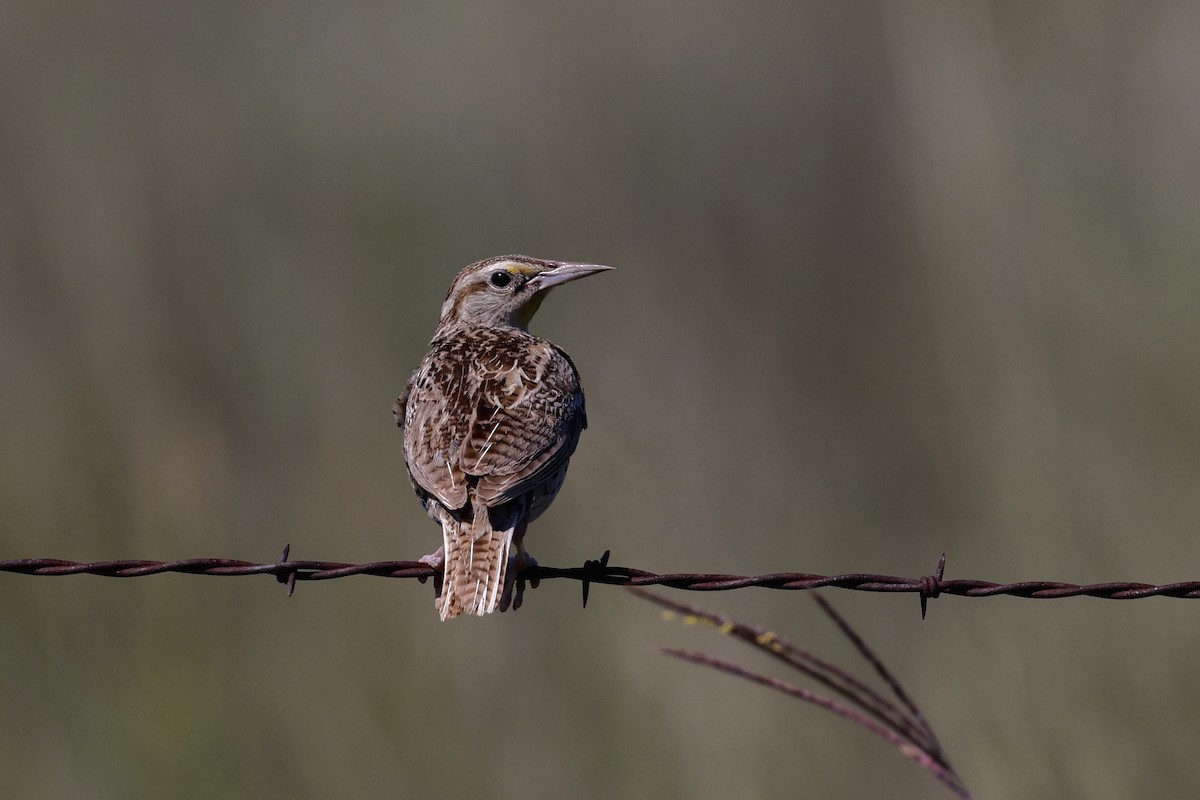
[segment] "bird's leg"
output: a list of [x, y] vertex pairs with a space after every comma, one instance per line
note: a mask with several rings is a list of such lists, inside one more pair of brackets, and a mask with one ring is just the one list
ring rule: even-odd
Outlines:
[[444, 546], [440, 546], [435, 552], [423, 556], [418, 559], [418, 562], [426, 564], [431, 567], [436, 571], [441, 571], [444, 569], [445, 557], [445, 550]]
[[[501, 611], [509, 610], [510, 605], [513, 611], [521, 607], [525, 585], [525, 581], [520, 576], [523, 571], [531, 567], [537, 567], [537, 561], [525, 549], [523, 545], [526, 523], [520, 522], [514, 532], [513, 543], [516, 549], [516, 553], [510, 556], [506, 570], [504, 590], [500, 600], [499, 607]], [[534, 580], [530, 583], [535, 589], [538, 581]]]
[[418, 558], [418, 563], [423, 563], [434, 569], [435, 573], [434, 578], [435, 594], [435, 598], [440, 598], [442, 592], [442, 588], [444, 577], [445, 555], [445, 548], [443, 544], [434, 552]]
[[[517, 576], [516, 590], [512, 605], [513, 610], [519, 609], [522, 604], [525, 585], [525, 579], [520, 577], [521, 572], [527, 569], [538, 565], [537, 560], [521, 547], [518, 553], [510, 559], [510, 568]], [[535, 577], [529, 581], [531, 588], [536, 588], [539, 582]]]

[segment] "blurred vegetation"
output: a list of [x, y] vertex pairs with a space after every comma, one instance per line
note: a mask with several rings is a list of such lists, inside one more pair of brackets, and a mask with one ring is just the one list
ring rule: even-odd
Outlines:
[[[547, 565], [578, 564], [612, 547], [614, 562], [662, 571], [926, 573], [946, 550], [950, 577], [1175, 581], [1200, 577], [1200, 11], [1185, 1], [1031, 3], [523, 3], [15, 2], [0, 8], [0, 557], [273, 559], [288, 541], [295, 557], [356, 560], [418, 557], [439, 541], [409, 489], [389, 405], [424, 351], [448, 280], [466, 262], [505, 252], [615, 264], [619, 271], [557, 291], [533, 325], [570, 351], [585, 378], [591, 420], [557, 504], [530, 532], [530, 549]], [[656, 645], [712, 646], [619, 591], [597, 586], [584, 613], [574, 585], [544, 585], [518, 614], [439, 625], [428, 586], [367, 579], [301, 585], [292, 600], [266, 579], [0, 577], [0, 768], [10, 797], [788, 797], [928, 797], [941, 791], [930, 778], [850, 725], [653, 653]], [[921, 624], [914, 598], [832, 595], [922, 704], [968, 784], [981, 797], [1117, 798], [1186, 795], [1200, 787], [1194, 604], [939, 599]], [[817, 648], [837, 646], [797, 595], [744, 591], [699, 601]]]

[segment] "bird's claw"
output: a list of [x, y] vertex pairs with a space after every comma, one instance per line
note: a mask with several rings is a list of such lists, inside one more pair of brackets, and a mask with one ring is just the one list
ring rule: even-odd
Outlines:
[[435, 570], [440, 572], [444, 569], [445, 559], [445, 546], [441, 546], [434, 552], [423, 556], [418, 559], [418, 562], [426, 564]]
[[[505, 611], [511, 609], [515, 611], [521, 607], [527, 580], [521, 576], [523, 572], [528, 569], [537, 566], [537, 561], [527, 552], [522, 549], [516, 554], [510, 557], [506, 572], [505, 587], [499, 603], [499, 611]], [[531, 588], [537, 588], [539, 581], [535, 578], [528, 581]]]
[[418, 563], [423, 563], [431, 567], [434, 571], [435, 602], [441, 597], [444, 577], [445, 557], [445, 550], [443, 545], [434, 552], [418, 558]]

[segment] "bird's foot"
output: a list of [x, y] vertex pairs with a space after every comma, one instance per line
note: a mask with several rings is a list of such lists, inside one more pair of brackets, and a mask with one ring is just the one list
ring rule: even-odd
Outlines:
[[[521, 547], [515, 555], [511, 556], [506, 570], [505, 585], [499, 604], [499, 609], [504, 612], [511, 607], [514, 611], [520, 608], [522, 604], [526, 581], [520, 576], [524, 570], [537, 566], [537, 561]], [[531, 579], [529, 584], [536, 589], [539, 582], [535, 579]]]
[[445, 559], [445, 550], [444, 546], [440, 546], [435, 552], [426, 555], [419, 558], [417, 562], [426, 564], [435, 570], [440, 572], [444, 569]]
[[444, 577], [445, 557], [445, 549], [443, 545], [434, 552], [418, 558], [418, 563], [423, 563], [431, 567], [435, 572], [434, 577], [435, 597], [435, 601], [441, 597]]

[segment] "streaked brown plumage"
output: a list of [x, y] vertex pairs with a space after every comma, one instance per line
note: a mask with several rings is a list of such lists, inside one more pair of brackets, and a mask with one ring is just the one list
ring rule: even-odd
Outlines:
[[465, 613], [481, 615], [507, 607], [515, 574], [534, 561], [522, 547], [526, 526], [550, 505], [563, 483], [569, 459], [586, 424], [583, 394], [576, 369], [564, 351], [525, 329], [551, 287], [611, 268], [605, 266], [546, 261], [516, 254], [479, 261], [461, 270], [450, 287], [430, 349], [395, 405], [396, 422], [403, 426], [405, 458], [412, 484], [430, 517], [443, 526], [443, 548], [422, 559], [444, 570], [438, 609], [443, 620]]

